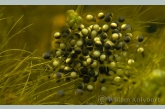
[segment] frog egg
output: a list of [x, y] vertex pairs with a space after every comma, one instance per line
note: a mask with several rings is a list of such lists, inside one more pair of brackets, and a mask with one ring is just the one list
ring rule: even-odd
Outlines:
[[126, 51], [122, 51], [122, 53], [121, 53], [123, 57], [127, 57], [128, 53]]
[[100, 41], [100, 38], [99, 37], [95, 37], [94, 40], [94, 42]]
[[60, 32], [56, 32], [54, 35], [55, 40], [56, 39], [59, 39], [61, 36]]
[[76, 72], [71, 72], [70, 75], [72, 78], [76, 78], [78, 76]]
[[75, 47], [74, 49], [76, 54], [80, 54], [81, 52], [82, 51], [80, 47]]
[[137, 36], [137, 40], [140, 42], [142, 42], [144, 38], [142, 37], [144, 36], [141, 35]]
[[92, 91], [94, 89], [93, 85], [87, 85], [87, 87], [88, 91]]
[[96, 50], [93, 52], [93, 56], [97, 58], [101, 55], [100, 51]]
[[102, 30], [106, 32], [109, 30], [109, 26], [106, 24], [105, 23], [102, 27]]
[[64, 91], [60, 90], [57, 92], [57, 95], [61, 97], [65, 95]]
[[82, 89], [78, 89], [75, 91], [75, 95], [80, 96], [78, 95], [83, 95], [83, 90]]
[[93, 30], [97, 30], [96, 31], [99, 29], [99, 25], [98, 24], [94, 24], [93, 26]]
[[109, 58], [110, 61], [114, 61], [115, 58], [114, 55], [110, 55]]
[[70, 36], [76, 40], [77, 40], [81, 39], [79, 38], [82, 37], [82, 33], [80, 32], [75, 32], [73, 36]]
[[54, 75], [55, 78], [61, 78], [62, 77], [62, 73], [58, 72], [57, 71]]
[[110, 65], [111, 68], [115, 68], [116, 66], [116, 62], [111, 62]]
[[86, 18], [88, 21], [92, 21], [94, 17], [92, 15], [88, 14], [86, 17]]
[[106, 33], [102, 33], [100, 36], [102, 40], [103, 38], [103, 40], [107, 38], [108, 35]]
[[81, 61], [78, 60], [74, 60], [73, 64], [75, 68], [77, 68], [81, 67]]
[[77, 88], [79, 89], [83, 89], [84, 87], [84, 83], [81, 83], [81, 82], [77, 84]]
[[68, 66], [65, 66], [64, 69], [64, 71], [70, 71], [72, 69]]
[[116, 61], [121, 62], [122, 61], [122, 57], [121, 56], [117, 56], [116, 59]]
[[129, 66], [130, 65], [134, 64], [135, 61], [133, 59], [129, 59], [128, 62]]
[[57, 67], [61, 64], [59, 60], [55, 59], [53, 62], [53, 66], [56, 67]]
[[76, 59], [78, 56], [74, 51], [70, 54], [71, 58]]
[[69, 34], [67, 33], [62, 33], [61, 37], [62, 36], [64, 38], [68, 37]]
[[86, 35], [84, 36], [88, 35], [88, 30], [84, 28], [85, 29], [81, 29], [83, 30], [81, 31], [83, 35]]
[[131, 25], [126, 24], [122, 24], [121, 27], [122, 30], [126, 32], [130, 32], [132, 29]]
[[96, 30], [92, 30], [91, 33], [92, 38], [96, 37], [97, 35], [97, 31]]
[[82, 75], [86, 75], [88, 73], [88, 69], [85, 67], [81, 67], [80, 69], [79, 67], [79, 71]]
[[89, 27], [92, 31], [93, 26], [94, 25], [90, 25]]
[[93, 59], [91, 58], [87, 58], [86, 63], [87, 61], [88, 66], [89, 65], [93, 63]]
[[110, 71], [107, 73], [111, 76], [113, 76], [115, 74], [114, 71]]
[[119, 22], [121, 23], [125, 21], [125, 18], [122, 16], [121, 15], [118, 19]]
[[50, 53], [44, 53], [43, 56], [44, 59], [50, 59], [51, 56]]
[[80, 31], [86, 27], [82, 24], [81, 23], [78, 27], [79, 32]]
[[105, 45], [104, 45], [106, 49], [113, 49], [115, 45], [114, 44], [113, 42], [108, 40], [109, 41], [106, 41]]
[[80, 47], [83, 45], [83, 41], [82, 40], [78, 40], [76, 44], [79, 48]]
[[92, 51], [94, 47], [93, 48], [93, 44], [92, 46], [87, 46], [87, 49], [91, 51]]
[[106, 55], [104, 54], [103, 53], [100, 57], [101, 62], [102, 61], [105, 61], [106, 59]]
[[129, 36], [125, 36], [124, 39], [125, 42], [128, 43], [130, 42], [131, 38]]
[[86, 48], [85, 47], [82, 51], [82, 55], [87, 56], [89, 54], [89, 50]]
[[65, 49], [66, 48], [66, 44], [64, 43], [60, 43], [60, 47], [61, 49]]
[[120, 39], [121, 37], [122, 39], [122, 34], [120, 33], [118, 33]]
[[120, 76], [124, 74], [124, 70], [122, 69], [117, 69], [116, 74]]
[[85, 36], [87, 35], [83, 35], [82, 32], [79, 32], [81, 38], [87, 37]]
[[87, 66], [89, 64], [85, 61], [82, 61], [83, 66]]
[[88, 74], [90, 77], [94, 77], [95, 76], [95, 72], [92, 68], [88, 73]]
[[95, 46], [97, 47], [101, 47], [102, 43], [101, 41], [95, 41]]
[[70, 39], [69, 42], [70, 46], [74, 46], [76, 44], [76, 40], [74, 39]]
[[115, 43], [115, 48], [116, 50], [120, 50], [122, 48], [122, 44], [120, 43], [116, 44]]
[[124, 29], [125, 28], [127, 24], [123, 24], [122, 23], [121, 28], [123, 31]]
[[112, 17], [106, 14], [104, 18], [105, 23], [106, 22], [110, 22], [112, 19]]
[[121, 77], [117, 76], [114, 78], [115, 83], [116, 82], [120, 82], [121, 81]]
[[94, 45], [93, 44], [93, 40], [92, 39], [88, 39], [87, 41], [87, 45], [90, 46]]
[[111, 29], [116, 29], [117, 27], [117, 23], [114, 22], [110, 24]]
[[69, 54], [65, 51], [67, 50], [63, 50], [61, 51], [62, 55], [61, 56], [65, 57]]
[[133, 37], [132, 33], [127, 33], [126, 36]]
[[90, 81], [90, 77], [88, 76], [84, 76], [83, 79], [84, 84], [85, 83], [89, 83]]
[[97, 61], [93, 61], [93, 63], [91, 65], [92, 68], [96, 68], [98, 65]]
[[102, 12], [100, 12], [99, 14], [98, 12], [98, 17], [99, 19], [103, 19], [105, 16], [106, 15]]
[[119, 36], [117, 33], [113, 33], [112, 35], [112, 39], [115, 40], [116, 40], [120, 37]]
[[99, 71], [95, 70], [95, 76], [98, 76], [99, 75]]
[[65, 33], [70, 34], [71, 32], [72, 31], [68, 28], [63, 28], [62, 30], [62, 34]]
[[104, 86], [102, 86], [100, 90], [103, 92], [104, 92], [108, 89]]
[[57, 50], [56, 52], [56, 56], [61, 56], [62, 52], [61, 50]]
[[100, 26], [99, 29], [97, 31], [98, 34], [102, 33], [102, 28]]
[[137, 49], [137, 52], [142, 53], [144, 52], [144, 48], [142, 47], [141, 47]]
[[60, 47], [60, 42], [59, 41], [55, 41], [54, 44], [55, 47], [58, 48]]
[[119, 30], [117, 29], [112, 29], [112, 34], [115, 33], [119, 33]]
[[113, 13], [111, 12], [109, 12], [105, 15], [113, 17]]

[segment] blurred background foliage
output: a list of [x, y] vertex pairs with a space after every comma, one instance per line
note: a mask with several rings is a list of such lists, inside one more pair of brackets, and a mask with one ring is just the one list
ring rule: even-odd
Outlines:
[[27, 44], [26, 49], [30, 51], [34, 51], [34, 50], [38, 49], [37, 53], [40, 55], [41, 54], [46, 50], [50, 49], [50, 44], [52, 36], [52, 31], [53, 31], [60, 28], [61, 26], [65, 25], [65, 16], [66, 10], [70, 9], [72, 7], [76, 8], [76, 6], [0, 6], [0, 9], [2, 9], [3, 17], [12, 17], [1, 21], [1, 26], [0, 24], [1, 32], [1, 41], [3, 37], [4, 36], [8, 33], [10, 29], [17, 20], [23, 15], [23, 17], [14, 28], [11, 32], [10, 34], [12, 35], [13, 34], [30, 24], [33, 24], [30, 28], [26, 29], [25, 32], [18, 35], [11, 40], [6, 47], [9, 48], [23, 48], [24, 45]]

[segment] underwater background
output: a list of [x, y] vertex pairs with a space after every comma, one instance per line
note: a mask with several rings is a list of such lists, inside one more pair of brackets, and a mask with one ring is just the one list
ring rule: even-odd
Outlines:
[[[88, 5], [84, 6], [58, 6], [0, 6], [0, 78], [0, 104], [84, 104], [92, 104], [96, 105], [103, 104], [107, 105], [122, 104], [165, 104], [165, 74], [164, 59], [165, 49], [164, 26], [165, 18], [164, 14], [165, 6], [133, 6]], [[114, 32], [113, 30], [118, 28], [113, 25], [119, 25], [122, 36], [113, 36]], [[93, 48], [87, 50], [87, 56], [86, 53], [87, 43], [90, 38], [93, 42]], [[109, 50], [110, 49], [106, 45], [107, 43], [116, 47]], [[71, 35], [76, 42], [71, 46]], [[106, 15], [102, 18], [97, 15], [101, 12]], [[109, 29], [103, 28], [103, 24], [107, 24]], [[124, 17], [124, 21], [118, 20], [120, 16]], [[132, 27], [123, 27], [123, 24], [128, 24]], [[111, 21], [105, 20], [106, 16], [110, 17]], [[66, 48], [70, 46], [72, 50], [68, 52]], [[105, 38], [102, 38], [102, 33], [106, 33]], [[93, 35], [95, 29], [97, 31], [97, 35]], [[77, 57], [71, 55], [78, 52]], [[78, 41], [79, 41], [85, 45], [79, 45]], [[66, 55], [61, 52], [66, 50]], [[125, 42], [124, 46], [119, 42]], [[100, 25], [101, 32], [98, 31]], [[81, 55], [84, 59], [79, 59]], [[56, 34], [54, 34], [58, 32], [62, 35]], [[73, 57], [73, 63], [70, 61]], [[77, 8], [81, 8], [80, 12]], [[124, 48], [126, 44], [128, 47]], [[109, 12], [114, 14], [108, 14]], [[94, 27], [90, 25], [96, 25]], [[65, 32], [67, 35], [63, 35]], [[81, 39], [85, 40], [85, 43]]]

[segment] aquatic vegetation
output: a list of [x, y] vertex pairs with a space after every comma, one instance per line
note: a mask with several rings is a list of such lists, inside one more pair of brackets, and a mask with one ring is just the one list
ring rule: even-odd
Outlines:
[[[165, 96], [163, 91], [164, 89], [164, 67], [162, 67], [164, 58], [164, 38], [159, 34], [165, 32], [161, 29], [157, 29], [156, 27], [163, 27], [164, 23], [153, 20], [152, 18], [147, 21], [142, 21], [140, 18], [150, 9], [148, 8], [140, 12], [142, 7], [138, 6], [132, 9], [132, 7], [114, 8], [114, 10], [97, 10], [97, 12], [90, 11], [83, 12], [83, 6], [78, 6], [77, 10], [68, 10], [66, 14], [66, 24], [61, 30], [54, 33], [54, 47], [46, 52], [41, 56], [36, 56], [34, 52], [23, 50], [13, 49], [16, 51], [20, 52], [20, 55], [15, 56], [8, 54], [3, 54], [11, 50], [1, 50], [0, 55], [1, 60], [0, 63], [1, 68], [0, 88], [1, 104], [105, 104], [109, 105], [114, 104], [164, 104], [164, 100]], [[129, 10], [131, 9], [133, 14], [127, 13], [122, 13], [123, 10]], [[5, 57], [5, 60], [1, 59]]]

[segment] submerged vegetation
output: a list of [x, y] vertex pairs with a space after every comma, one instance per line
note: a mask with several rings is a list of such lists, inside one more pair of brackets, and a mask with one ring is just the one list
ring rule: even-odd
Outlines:
[[[57, 27], [52, 30], [51, 36], [43, 38], [46, 40], [40, 42], [41, 45], [37, 48], [45, 50], [29, 50], [28, 46], [34, 46], [26, 44], [20, 48], [8, 46], [14, 37], [16, 37], [24, 32], [27, 34], [28, 29], [33, 27], [34, 23], [26, 25], [21, 29], [17, 31], [14, 29], [24, 17], [22, 16], [11, 26], [7, 27], [2, 24], [0, 35], [0, 92], [0, 104], [96, 104], [104, 104], [108, 105], [119, 104], [165, 104], [165, 92], [164, 94], [165, 85], [164, 78], [165, 80], [164, 53], [165, 55], [164, 21], [165, 17], [158, 15], [165, 6], [161, 6], [160, 10], [155, 11], [156, 6], [79, 6], [74, 10], [68, 10], [68, 6], [62, 6], [65, 10], [66, 14], [62, 14], [62, 17], [56, 20], [55, 23]], [[0, 20], [12, 19], [14, 17], [7, 17], [3, 18], [1, 15]], [[42, 48], [46, 43], [50, 44], [51, 46], [46, 45], [48, 47]], [[65, 22], [66, 24], [61, 23], [61, 26], [59, 22]], [[66, 21], [61, 21], [64, 17]], [[49, 42], [43, 42], [49, 39]], [[43, 33], [40, 30], [40, 35]], [[61, 16], [59, 13], [57, 17]]]

